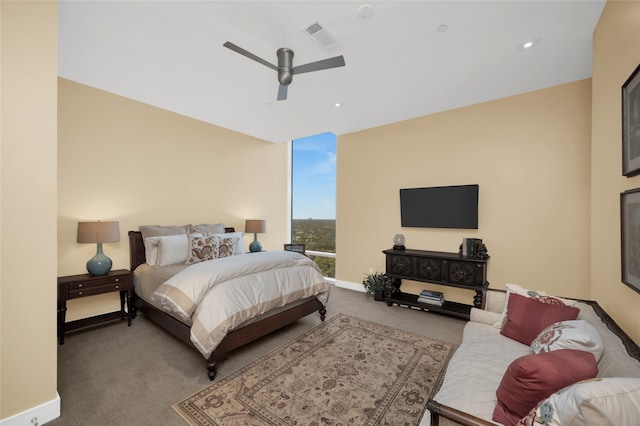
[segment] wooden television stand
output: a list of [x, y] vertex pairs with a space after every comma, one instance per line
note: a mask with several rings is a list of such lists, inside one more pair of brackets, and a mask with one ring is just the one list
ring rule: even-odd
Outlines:
[[[486, 281], [488, 255], [483, 258], [472, 257], [454, 253], [406, 249], [402, 250], [391, 249], [382, 251], [386, 256], [386, 275], [391, 279], [391, 284], [387, 291], [385, 300], [390, 307], [395, 303], [400, 306], [416, 307], [426, 311], [438, 312], [466, 319], [470, 319], [470, 311], [473, 306], [481, 308], [483, 303], [484, 293], [490, 282]], [[418, 302], [418, 295], [403, 293], [400, 288], [403, 279], [425, 282], [476, 291], [471, 305], [447, 301], [441, 306]]]

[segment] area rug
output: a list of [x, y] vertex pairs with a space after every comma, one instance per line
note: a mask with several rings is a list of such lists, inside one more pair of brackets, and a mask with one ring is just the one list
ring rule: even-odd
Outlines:
[[447, 364], [457, 345], [408, 332], [343, 314], [339, 314], [295, 339], [173, 406], [176, 411], [191, 425], [412, 425], [419, 424], [429, 398], [439, 388]]

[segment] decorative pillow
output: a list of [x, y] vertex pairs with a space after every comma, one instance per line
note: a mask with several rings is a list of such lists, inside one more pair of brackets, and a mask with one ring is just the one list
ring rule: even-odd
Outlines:
[[199, 236], [196, 234], [189, 234], [189, 243], [188, 245], [189, 251], [186, 263], [188, 264], [192, 264], [216, 258], [216, 254], [218, 251], [219, 239], [212, 235]]
[[533, 353], [548, 352], [559, 349], [571, 349], [582, 350], [593, 353], [598, 362], [603, 351], [603, 343], [597, 330], [587, 322], [583, 320], [558, 321], [545, 328], [534, 340], [530, 346]]
[[507, 283], [506, 286], [506, 299], [500, 319], [493, 324], [495, 328], [503, 328], [508, 310], [508, 306], [509, 296], [514, 293], [525, 297], [538, 299], [540, 301], [544, 303], [555, 304], [563, 304], [567, 306], [574, 306], [578, 302], [570, 299], [564, 299], [559, 297], [546, 295], [545, 291], [536, 291], [527, 289], [515, 284]]
[[599, 378], [582, 381], [564, 388], [539, 403], [527, 416], [520, 420], [518, 425], [527, 426], [537, 426], [541, 424], [549, 426], [581, 426], [589, 424], [613, 426], [637, 424], [640, 417], [640, 378], [623, 378]]
[[499, 334], [503, 335], [524, 344], [528, 345], [548, 326], [558, 321], [571, 320], [575, 320], [579, 313], [579, 309], [575, 307], [544, 303], [532, 298], [527, 298], [513, 293], [509, 298], [508, 303], [507, 319]]
[[216, 224], [208, 224], [190, 225], [189, 233], [198, 232], [204, 234], [221, 234], [225, 233], [225, 227], [223, 223]]
[[518, 358], [511, 363], [505, 372], [496, 393], [498, 401], [493, 413], [492, 420], [507, 425], [514, 425], [531, 411], [538, 403], [564, 387], [582, 380], [595, 377], [598, 371], [595, 358], [591, 353], [578, 350], [566, 349], [562, 349], [552, 352], [528, 355]]
[[234, 238], [234, 246], [233, 255], [240, 255], [245, 254], [244, 249], [243, 241], [243, 237], [244, 233], [242, 232], [232, 232], [228, 233], [218, 233], [212, 234], [219, 238]]
[[218, 239], [218, 243], [216, 252], [214, 254], [215, 258], [222, 258], [234, 255], [235, 246], [237, 241], [237, 237], [224, 237], [222, 238], [218, 237], [214, 237]]

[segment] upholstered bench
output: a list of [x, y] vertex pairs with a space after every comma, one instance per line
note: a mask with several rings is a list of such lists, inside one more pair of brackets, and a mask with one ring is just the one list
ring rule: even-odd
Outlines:
[[[421, 425], [455, 424], [470, 425], [503, 424], [532, 424], [534, 417], [543, 418], [549, 425], [558, 424], [610, 424], [614, 425], [635, 424], [640, 417], [640, 349], [615, 323], [596, 302], [557, 298], [567, 305], [553, 311], [540, 300], [540, 294], [508, 284], [507, 291], [488, 289], [484, 309], [472, 308], [471, 319], [464, 328], [463, 342], [450, 361], [441, 388], [428, 403]], [[560, 315], [561, 321], [556, 321], [555, 315]], [[521, 416], [525, 407], [527, 416]], [[554, 297], [543, 295], [543, 299]]]

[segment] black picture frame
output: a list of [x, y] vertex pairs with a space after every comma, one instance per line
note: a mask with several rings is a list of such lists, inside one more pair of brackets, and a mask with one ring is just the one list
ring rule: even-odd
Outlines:
[[629, 177], [640, 174], [640, 64], [627, 80], [622, 87], [622, 172], [624, 176]]
[[640, 294], [640, 188], [626, 191], [620, 194], [621, 212], [621, 260], [622, 282]]

